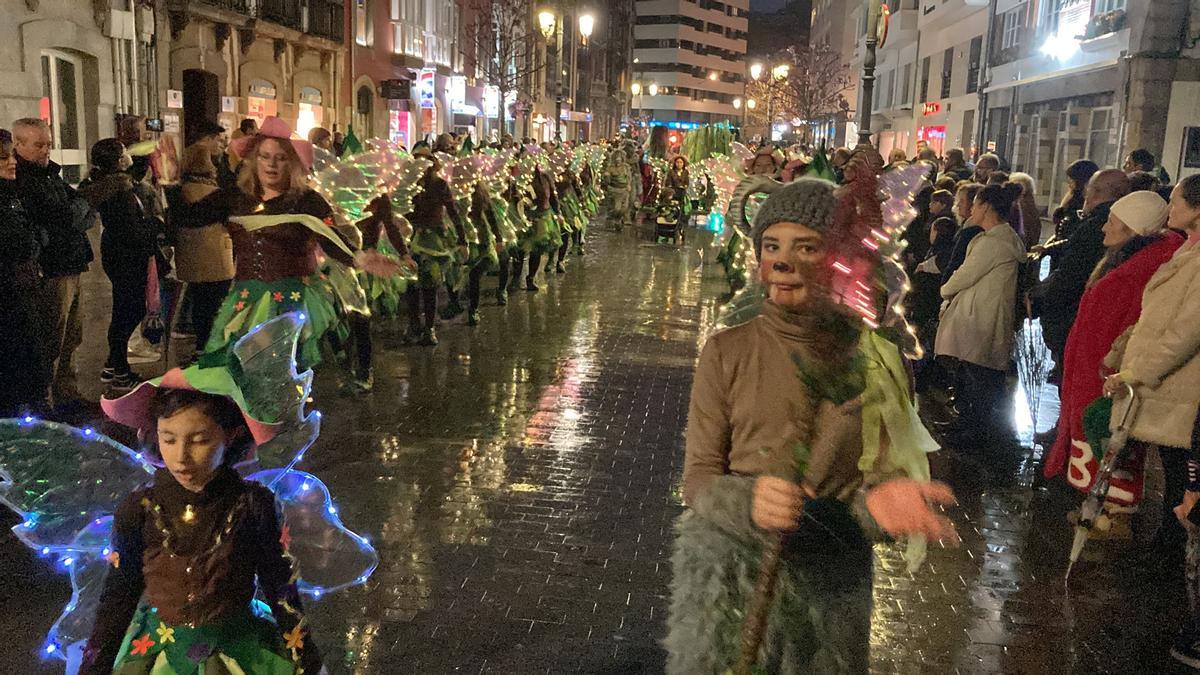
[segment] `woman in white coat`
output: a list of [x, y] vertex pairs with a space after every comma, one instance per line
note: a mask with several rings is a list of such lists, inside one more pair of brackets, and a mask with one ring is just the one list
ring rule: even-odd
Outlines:
[[935, 354], [957, 360], [955, 394], [960, 418], [946, 429], [945, 440], [949, 445], [971, 445], [993, 439], [1012, 438], [1007, 414], [1003, 416], [1006, 372], [1009, 365], [1013, 343], [1018, 269], [1025, 256], [1024, 242], [1008, 223], [1007, 216], [1023, 190], [1019, 184], [988, 185], [977, 192], [972, 208], [972, 220], [984, 230], [969, 243], [965, 262], [940, 289], [944, 301], [941, 320], [935, 340]]
[[1131, 385], [1140, 399], [1140, 408], [1130, 432], [1131, 438], [1158, 445], [1165, 458], [1172, 453], [1187, 458], [1187, 490], [1174, 512], [1188, 531], [1187, 558], [1188, 593], [1194, 615], [1170, 652], [1179, 661], [1200, 669], [1200, 532], [1200, 509], [1194, 508], [1200, 500], [1200, 429], [1197, 420], [1200, 409], [1200, 174], [1183, 179], [1173, 190], [1170, 202], [1169, 227], [1186, 232], [1188, 239], [1167, 263], [1161, 266], [1145, 287], [1141, 314], [1136, 324], [1117, 340], [1104, 363], [1118, 371], [1105, 380], [1105, 395], [1123, 396], [1126, 384]]

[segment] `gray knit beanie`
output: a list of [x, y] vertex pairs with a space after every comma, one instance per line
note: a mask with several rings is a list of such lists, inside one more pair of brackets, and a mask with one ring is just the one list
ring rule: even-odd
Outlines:
[[837, 200], [835, 196], [836, 185], [830, 181], [809, 177], [802, 177], [784, 186], [771, 194], [759, 210], [755, 217], [751, 233], [756, 252], [760, 252], [763, 234], [769, 226], [782, 222], [791, 222], [807, 226], [825, 235], [833, 226]]

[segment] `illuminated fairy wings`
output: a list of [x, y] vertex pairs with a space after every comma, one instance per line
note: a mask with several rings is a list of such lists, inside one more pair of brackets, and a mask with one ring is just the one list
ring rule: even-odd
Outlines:
[[[145, 456], [89, 428], [79, 429], [30, 417], [0, 420], [0, 501], [22, 519], [13, 529], [19, 540], [45, 556], [53, 556], [72, 581], [72, 597], [47, 637], [43, 653], [65, 659], [67, 649], [89, 638], [109, 560], [112, 516], [121, 500], [147, 482], [156, 467]], [[293, 542], [292, 551], [301, 568], [300, 591], [314, 597], [366, 581], [378, 563], [378, 555], [365, 539], [344, 527], [326, 488], [318, 478], [293, 468], [317, 438], [321, 414], [303, 410], [311, 387], [311, 372], [296, 374], [294, 358], [296, 345], [304, 319], [300, 314], [285, 314], [265, 323], [238, 341], [233, 350], [237, 360], [230, 369], [241, 390], [247, 408], [258, 418], [281, 423], [275, 438], [257, 447], [257, 472], [247, 477], [271, 487], [283, 508]]]

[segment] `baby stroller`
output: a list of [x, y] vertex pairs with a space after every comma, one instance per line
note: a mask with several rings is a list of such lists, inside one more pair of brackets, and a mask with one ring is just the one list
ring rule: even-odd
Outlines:
[[684, 214], [683, 204], [676, 200], [670, 200], [660, 204], [656, 210], [655, 239], [656, 243], [664, 239], [669, 240], [678, 247], [684, 244], [684, 230], [683, 226]]

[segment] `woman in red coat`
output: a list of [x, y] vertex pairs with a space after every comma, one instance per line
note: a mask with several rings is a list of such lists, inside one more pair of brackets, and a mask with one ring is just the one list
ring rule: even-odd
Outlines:
[[[1103, 361], [1115, 340], [1139, 319], [1144, 288], [1159, 267], [1168, 261], [1185, 240], [1165, 227], [1169, 206], [1154, 192], [1141, 191], [1130, 194], [1114, 204], [1104, 229], [1107, 252], [1091, 276], [1067, 341], [1061, 395], [1061, 410], [1056, 441], [1044, 465], [1044, 475], [1051, 479], [1067, 470], [1069, 482], [1083, 491], [1089, 488], [1098, 463], [1083, 431], [1083, 412], [1090, 404], [1103, 394]], [[1140, 477], [1115, 474], [1108, 498], [1117, 504], [1132, 505], [1140, 499]]]

